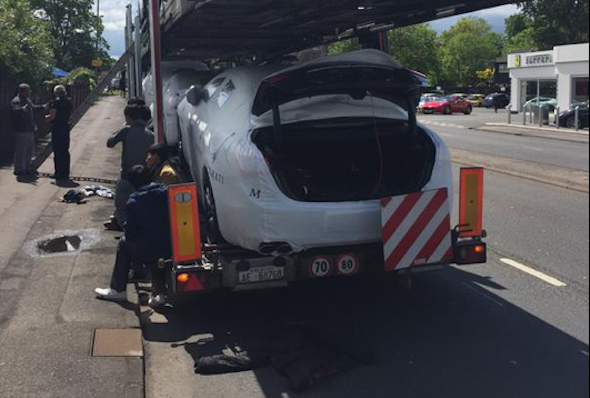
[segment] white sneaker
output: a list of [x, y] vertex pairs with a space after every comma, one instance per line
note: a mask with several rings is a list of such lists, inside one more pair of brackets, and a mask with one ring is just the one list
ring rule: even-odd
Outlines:
[[110, 288], [103, 289], [99, 288], [95, 290], [97, 298], [102, 300], [120, 302], [127, 301], [127, 292], [118, 292]]
[[150, 298], [148, 302], [149, 307], [153, 309], [156, 309], [161, 307], [165, 305], [166, 303], [166, 298], [164, 294], [158, 294], [155, 296], [150, 296]]

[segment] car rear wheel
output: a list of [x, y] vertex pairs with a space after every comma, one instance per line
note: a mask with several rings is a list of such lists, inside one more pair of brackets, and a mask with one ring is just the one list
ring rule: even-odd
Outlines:
[[[566, 127], [572, 129], [576, 129], [576, 121], [575, 116], [572, 116], [566, 120]], [[580, 129], [582, 128], [582, 124], [581, 120], [582, 119], [578, 120], [578, 124], [577, 128]]]
[[443, 112], [446, 115], [451, 115], [452, 113], [452, 108], [450, 107], [446, 107]]
[[472, 106], [468, 106], [465, 111], [464, 113], [467, 115], [470, 115], [473, 111], [473, 110]]

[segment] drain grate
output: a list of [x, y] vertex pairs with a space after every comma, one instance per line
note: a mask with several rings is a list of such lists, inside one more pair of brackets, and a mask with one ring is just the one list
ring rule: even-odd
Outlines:
[[40, 241], [38, 244], [38, 248], [41, 253], [46, 254], [66, 253], [79, 251], [82, 243], [82, 237], [75, 235], [71, 236], [63, 236], [51, 239]]

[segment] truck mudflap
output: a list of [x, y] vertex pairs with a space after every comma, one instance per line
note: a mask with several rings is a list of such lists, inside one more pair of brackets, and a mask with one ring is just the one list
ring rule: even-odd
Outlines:
[[220, 289], [249, 290], [282, 287], [297, 281], [338, 277], [349, 277], [364, 273], [403, 272], [414, 270], [438, 269], [443, 266], [487, 263], [487, 246], [482, 240], [487, 236], [483, 227], [483, 168], [469, 168], [461, 170], [461, 189], [459, 214], [460, 224], [451, 229], [451, 205], [450, 194], [447, 188], [425, 191], [383, 199], [381, 203], [383, 238], [382, 243], [344, 247], [322, 248], [295, 254], [273, 257], [247, 251], [236, 247], [201, 245], [196, 208], [197, 194], [193, 186], [174, 187], [170, 190], [171, 222], [173, 233], [174, 260], [165, 263], [171, 264], [172, 288], [176, 294], [206, 293]]

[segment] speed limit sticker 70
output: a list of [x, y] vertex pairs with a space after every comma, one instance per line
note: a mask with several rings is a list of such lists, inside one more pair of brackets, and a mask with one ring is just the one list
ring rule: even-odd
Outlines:
[[354, 254], [343, 254], [338, 257], [337, 264], [338, 274], [346, 276], [351, 275], [358, 273], [360, 266], [360, 262], [358, 257]]
[[315, 258], [311, 260], [310, 265], [310, 273], [313, 277], [320, 278], [328, 276], [332, 273], [332, 262], [330, 258], [321, 256]]

